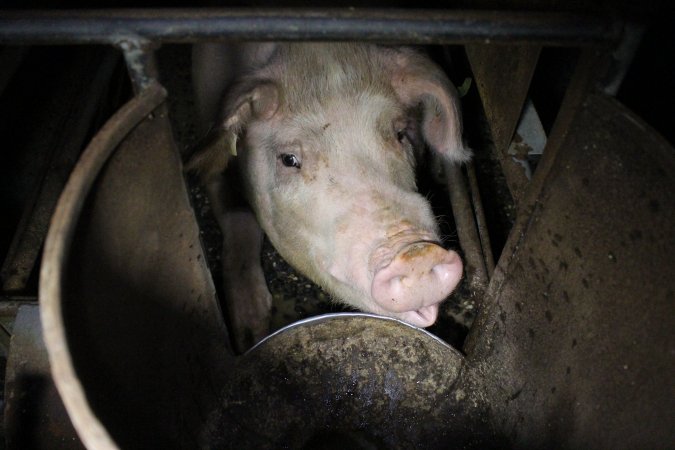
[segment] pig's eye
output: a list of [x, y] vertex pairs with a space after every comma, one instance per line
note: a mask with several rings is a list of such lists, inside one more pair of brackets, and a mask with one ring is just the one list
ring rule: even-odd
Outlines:
[[411, 140], [406, 129], [396, 130], [396, 136], [399, 143], [404, 144], [409, 143], [412, 141]]
[[280, 155], [280, 159], [283, 165], [287, 167], [294, 167], [300, 169], [301, 167], [301, 163], [299, 159], [296, 155], [287, 153], [285, 153]]

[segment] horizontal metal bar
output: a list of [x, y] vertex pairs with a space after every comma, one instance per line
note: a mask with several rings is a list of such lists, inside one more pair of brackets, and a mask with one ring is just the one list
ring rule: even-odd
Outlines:
[[185, 43], [209, 40], [355, 40], [388, 43], [430, 44], [457, 44], [475, 42], [516, 43], [530, 43], [542, 45], [596, 45], [603, 42], [618, 40], [622, 27], [618, 21], [606, 16], [565, 13], [496, 11], [407, 10], [345, 9], [224, 9], [201, 8], [197, 9], [141, 9], [46, 11], [0, 11], [0, 44], [120, 44], [132, 38], [171, 43]]

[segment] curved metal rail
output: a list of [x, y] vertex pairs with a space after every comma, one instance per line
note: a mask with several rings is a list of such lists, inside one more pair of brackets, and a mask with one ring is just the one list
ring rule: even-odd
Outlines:
[[98, 173], [115, 149], [135, 126], [163, 102], [166, 97], [166, 90], [160, 85], [155, 83], [128, 102], [108, 121], [87, 147], [69, 180], [61, 196], [47, 236], [40, 274], [39, 297], [41, 301], [42, 324], [45, 340], [49, 353], [52, 372], [57, 388], [69, 412], [74, 425], [87, 448], [106, 449], [112, 450], [117, 448], [110, 436], [90, 409], [87, 398], [75, 372], [72, 359], [68, 347], [60, 300], [62, 296], [61, 275], [69, 255], [69, 245], [86, 198], [86, 194], [91, 188]]

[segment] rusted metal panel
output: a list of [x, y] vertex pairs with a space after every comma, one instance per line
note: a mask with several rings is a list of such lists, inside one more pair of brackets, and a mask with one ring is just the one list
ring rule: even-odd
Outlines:
[[51, 377], [47, 353], [44, 343], [41, 329], [38, 305], [23, 305], [19, 307], [14, 325], [7, 365], [5, 385], [5, 393], [6, 403], [4, 413], [5, 438], [8, 450], [37, 449], [64, 449], [84, 449], [67, 414]]
[[562, 118], [566, 124], [539, 183], [541, 188], [530, 196], [528, 214], [521, 214], [488, 292], [486, 302], [469, 337], [467, 370], [483, 377], [494, 421], [518, 448], [668, 448], [675, 442], [673, 380], [675, 369], [673, 334], [675, 327], [673, 262], [675, 217], [675, 150], [636, 116], [609, 97], [599, 94], [579, 98], [579, 108], [574, 115]]
[[32, 306], [37, 306], [37, 297], [17, 297], [19, 296], [8, 297], [0, 294], [0, 358], [7, 360], [10, 350], [11, 339], [14, 326], [18, 311], [24, 305]]
[[393, 319], [364, 314], [334, 314], [318, 317], [294, 324], [261, 342], [237, 362], [232, 379], [223, 385], [220, 408], [212, 414], [204, 448], [349, 448], [355, 442], [362, 444], [355, 448], [423, 448], [427, 449], [458, 448], [484, 448], [480, 439], [489, 437], [489, 431], [469, 419], [475, 407], [466, 396], [455, 392], [463, 358], [457, 351], [430, 334]]
[[517, 202], [526, 188], [529, 181], [522, 166], [507, 151], [511, 142], [522, 111], [539, 55], [542, 47], [535, 45], [514, 46], [490, 44], [472, 44], [465, 47], [466, 51], [479, 92], [492, 134], [495, 148], [513, 198]]
[[60, 199], [45, 247], [40, 286], [41, 311], [54, 377], [81, 438], [90, 448], [190, 448], [195, 448], [203, 420], [215, 400], [213, 387], [224, 377], [223, 368], [227, 360], [228, 338], [215, 297], [215, 290], [204, 260], [197, 227], [184, 184], [179, 156], [175, 149], [165, 107], [160, 107], [135, 127], [163, 99], [163, 89], [153, 84], [111, 119], [87, 148]]

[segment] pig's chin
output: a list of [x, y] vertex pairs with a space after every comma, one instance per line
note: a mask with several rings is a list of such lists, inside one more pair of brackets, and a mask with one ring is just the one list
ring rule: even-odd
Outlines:
[[392, 316], [412, 325], [422, 328], [428, 327], [434, 324], [437, 319], [439, 310], [439, 304], [433, 304], [435, 305], [426, 306], [417, 310], [402, 312]]

